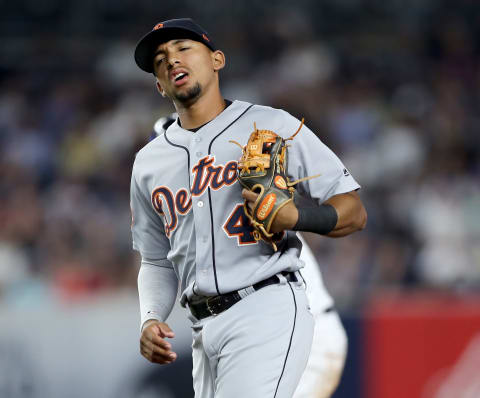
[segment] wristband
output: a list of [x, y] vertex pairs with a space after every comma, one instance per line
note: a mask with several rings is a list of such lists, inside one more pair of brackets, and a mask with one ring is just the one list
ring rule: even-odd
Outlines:
[[338, 219], [338, 215], [336, 210], [331, 204], [323, 204], [319, 206], [298, 207], [298, 219], [296, 224], [292, 230], [299, 231], [311, 232], [315, 233], [325, 235], [332, 231], [336, 226]]

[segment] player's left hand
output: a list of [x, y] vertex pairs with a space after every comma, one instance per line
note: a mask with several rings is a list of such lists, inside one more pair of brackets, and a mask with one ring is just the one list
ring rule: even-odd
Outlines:
[[[276, 233], [281, 232], [285, 230], [291, 230], [296, 224], [298, 220], [298, 211], [293, 201], [291, 201], [280, 209], [274, 219], [270, 231]], [[247, 200], [250, 212], [253, 212], [254, 205], [258, 195], [257, 193], [250, 191], [246, 189], [242, 189], [242, 197]]]

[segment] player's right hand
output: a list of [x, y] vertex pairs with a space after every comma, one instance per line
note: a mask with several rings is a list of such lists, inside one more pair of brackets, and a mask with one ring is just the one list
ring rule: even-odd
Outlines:
[[[290, 230], [294, 228], [298, 220], [298, 210], [295, 204], [291, 201], [284, 206], [279, 210], [272, 223], [270, 228], [270, 232], [276, 233], [281, 232], [285, 230]], [[251, 215], [254, 211], [254, 206], [256, 201], [258, 197], [258, 194], [252, 191], [248, 190], [244, 188], [242, 191], [242, 197], [247, 200], [247, 202], [249, 209]]]
[[148, 360], [153, 363], [164, 364], [168, 364], [176, 360], [177, 354], [171, 350], [171, 344], [164, 339], [167, 338], [172, 338], [175, 336], [173, 332], [167, 324], [156, 320], [150, 320], [145, 323], [142, 331], [140, 341], [140, 353]]

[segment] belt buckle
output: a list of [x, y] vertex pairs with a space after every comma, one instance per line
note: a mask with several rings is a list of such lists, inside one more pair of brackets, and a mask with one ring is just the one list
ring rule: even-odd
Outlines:
[[218, 296], [211, 296], [206, 299], [206, 306], [209, 313], [213, 316], [215, 316], [219, 314], [215, 312], [214, 307], [213, 309], [210, 305], [210, 300], [212, 300], [218, 298]]

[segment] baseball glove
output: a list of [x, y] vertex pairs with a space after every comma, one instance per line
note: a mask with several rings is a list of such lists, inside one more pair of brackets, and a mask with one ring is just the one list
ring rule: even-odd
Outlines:
[[284, 139], [271, 130], [258, 130], [254, 122], [254, 128], [245, 147], [235, 141], [231, 141], [242, 148], [242, 156], [238, 163], [237, 176], [239, 183], [245, 188], [258, 194], [258, 197], [251, 213], [247, 201], [244, 202], [244, 212], [249, 219], [254, 229], [253, 235], [256, 241], [262, 240], [271, 244], [276, 252], [277, 247], [275, 242], [282, 238], [284, 232], [276, 233], [271, 233], [271, 226], [280, 209], [293, 200], [295, 192], [294, 184], [316, 177], [321, 174], [304, 178], [291, 182], [287, 176], [288, 152], [286, 142], [293, 139], [301, 130], [304, 120], [302, 119], [300, 126], [291, 137]]

